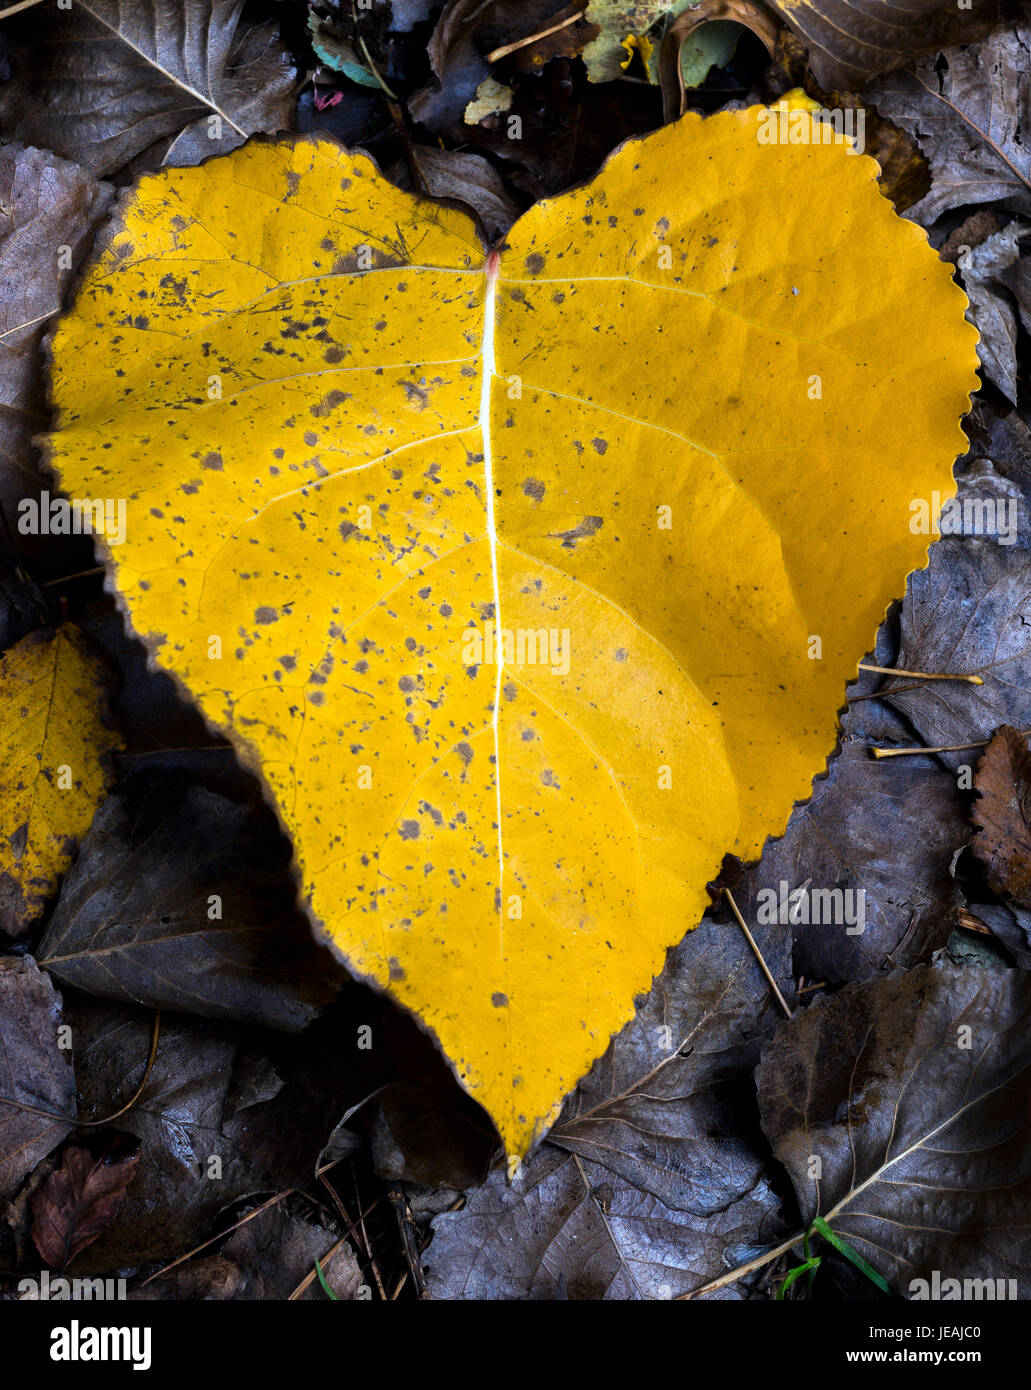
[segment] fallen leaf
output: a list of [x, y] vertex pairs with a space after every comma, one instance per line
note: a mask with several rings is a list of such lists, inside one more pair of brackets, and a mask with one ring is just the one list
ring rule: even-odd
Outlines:
[[[450, 1087], [434, 1072], [429, 1085], [422, 1081], [393, 1081], [383, 1088], [364, 1109], [374, 1170], [380, 1178], [390, 1181], [414, 1182], [429, 1187], [467, 1188], [483, 1180], [496, 1150], [496, 1139], [482, 1120], [482, 1112], [470, 1113], [454, 1102], [464, 1099], [449, 1076]], [[329, 1161], [329, 1147], [320, 1162]]]
[[1002, 943], [1019, 968], [1031, 971], [1031, 913], [1014, 904], [991, 904], [975, 903], [976, 916], [991, 930], [994, 937]]
[[0, 121], [8, 135], [76, 160], [94, 176], [114, 172], [154, 145], [153, 164], [187, 164], [232, 149], [253, 133], [278, 131], [290, 125], [294, 71], [273, 24], [240, 25], [241, 0], [90, 0], [77, 0], [73, 10], [53, 16], [39, 38], [39, 14], [25, 17], [27, 41], [15, 56], [13, 78], [0, 89]]
[[909, 757], [873, 762], [863, 744], [846, 742], [831, 765], [826, 779], [815, 783], [811, 800], [794, 812], [784, 837], [765, 846], [760, 864], [749, 870], [734, 897], [748, 922], [779, 922], [794, 938], [794, 973], [812, 980], [853, 981], [929, 959], [949, 938], [954, 892], [948, 867], [969, 835], [953, 777], [931, 758]]
[[75, 1082], [69, 1050], [60, 1048], [61, 998], [50, 979], [28, 958], [4, 956], [0, 958], [0, 1202], [6, 1203], [38, 1162], [65, 1138], [72, 1126], [1, 1102], [9, 1099], [62, 1115], [74, 1115], [76, 1100]]
[[475, 125], [489, 117], [496, 116], [510, 109], [515, 94], [514, 88], [488, 77], [477, 85], [474, 98], [466, 107], [463, 118], [466, 124]]
[[21, 570], [9, 570], [0, 561], [0, 653], [17, 643], [38, 625], [41, 616], [46, 615], [47, 601], [42, 592]]
[[62, 1155], [61, 1162], [34, 1194], [31, 1203], [33, 1219], [32, 1240], [40, 1256], [49, 1267], [61, 1271], [113, 1224], [126, 1189], [132, 1180], [139, 1157], [137, 1153], [106, 1153], [96, 1156], [86, 1147], [71, 1146]]
[[338, 991], [345, 978], [328, 953], [313, 945], [305, 920], [296, 910], [289, 868], [291, 852], [268, 811], [251, 812], [178, 776], [133, 777], [104, 803], [67, 878], [36, 955], [38, 962], [62, 983], [108, 999], [293, 1031], [303, 1030]]
[[[608, 1169], [545, 1145], [511, 1184], [499, 1168], [481, 1188], [467, 1194], [463, 1208], [437, 1216], [426, 1258], [428, 1292], [435, 1300], [669, 1299], [704, 1285], [736, 1265], [757, 1257], [787, 1234], [779, 1199], [764, 1176], [747, 1194], [715, 1214], [702, 1217], [668, 1208], [652, 1195], [637, 1191], [613, 1176]], [[721, 1289], [714, 1298], [737, 1301], [747, 1296], [745, 1284]]]
[[979, 354], [983, 370], [1014, 405], [1017, 401], [1017, 314], [1005, 290], [1000, 291], [1005, 272], [1013, 267], [1020, 255], [1018, 223], [1014, 221], [963, 254], [957, 262], [970, 303], [969, 316], [980, 332]]
[[982, 831], [971, 840], [972, 851], [985, 866], [989, 885], [993, 892], [1012, 898], [1020, 907], [1031, 908], [1031, 756], [1026, 737], [1008, 724], [996, 730], [979, 763], [974, 785], [979, 797], [972, 811], [973, 824]]
[[999, 215], [989, 209], [982, 208], [965, 218], [958, 226], [953, 229], [938, 248], [941, 259], [955, 264], [964, 253], [986, 241], [993, 234], [1003, 229], [1003, 223]]
[[819, 1215], [887, 1280], [896, 1294], [913, 1294], [917, 1278], [1026, 1279], [1031, 1259], [1026, 1214], [1031, 1187], [1031, 1155], [1025, 1119], [1031, 1099], [1031, 1038], [1027, 1030], [1031, 977], [1025, 972], [922, 967], [844, 989], [784, 1023], [764, 1050], [757, 1078], [764, 1128], [776, 1156], [790, 1172], [805, 1228]]
[[771, 59], [775, 56], [780, 25], [766, 10], [750, 0], [703, 0], [677, 15], [666, 29], [658, 59], [657, 74], [663, 93], [664, 112], [667, 120], [674, 119], [685, 110], [687, 91], [702, 84], [712, 68], [722, 66], [730, 61], [741, 37], [747, 32], [753, 33], [765, 47]]
[[949, 536], [933, 546], [928, 568], [911, 576], [902, 611], [902, 644], [898, 661], [902, 669], [980, 674], [983, 683], [893, 681], [885, 685], [883, 698], [906, 715], [925, 745], [961, 750], [938, 755], [955, 772], [964, 767], [970, 772], [979, 756], [978, 744], [987, 741], [1000, 723], [1031, 730], [1031, 557], [1022, 544], [999, 545], [990, 539]]
[[46, 490], [31, 444], [32, 435], [45, 427], [46, 417], [39, 346], [47, 321], [61, 308], [63, 293], [87, 247], [93, 229], [109, 208], [111, 190], [74, 165], [47, 152], [9, 143], [0, 148], [0, 254], [5, 272], [0, 292], [0, 537], [5, 551], [15, 550], [34, 559], [40, 555], [45, 539], [19, 529], [19, 503]]
[[[533, 208], [509, 232], [497, 279], [468, 219], [387, 185], [369, 161], [322, 140], [254, 144], [226, 159], [141, 181], [54, 338], [53, 396], [61, 424], [49, 442], [63, 485], [129, 495], [126, 541], [110, 559], [135, 628], [264, 779], [295, 844], [304, 902], [351, 969], [418, 1014], [514, 1154], [528, 1151], [660, 968], [664, 952], [702, 912], [705, 885], [727, 849], [751, 858], [824, 766], [844, 683], [927, 540], [904, 525], [914, 488], [948, 492], [975, 355], [959, 292], [919, 232], [878, 195], [873, 166], [837, 145], [760, 144], [756, 108], [682, 121], [618, 152], [594, 184]], [[542, 628], [557, 634], [546, 663], [524, 640]], [[925, 329], [899, 339], [898, 304]], [[887, 435], [913, 465], [903, 473], [882, 448]], [[870, 256], [877, 261], [877, 295], [863, 291]], [[813, 255], [813, 207], [821, 208], [820, 256]], [[654, 478], [639, 465], [650, 448], [661, 451]]]
[[319, 61], [359, 85], [382, 91], [381, 80], [370, 68], [368, 60], [358, 53], [353, 39], [337, 33], [333, 21], [310, 11], [308, 19], [308, 26], [312, 47]]
[[[520, 213], [520, 208], [513, 200], [498, 172], [482, 155], [421, 147], [417, 151], [418, 167], [430, 195], [435, 199], [475, 214], [490, 244], [500, 242]], [[411, 189], [411, 178], [403, 161], [389, 171], [390, 180], [402, 188]]]
[[[116, 1226], [100, 1237], [80, 1258], [80, 1272], [97, 1273], [179, 1255], [209, 1235], [221, 1209], [247, 1195], [303, 1185], [313, 1177], [315, 1159], [331, 1123], [321, 1117], [333, 1108], [313, 1083], [306, 1089], [287, 1085], [268, 1059], [232, 1027], [164, 1014], [154, 1066], [140, 1099], [114, 1122], [116, 1129], [139, 1140], [141, 1160], [135, 1179], [126, 1194]], [[78, 998], [65, 1012], [73, 1031], [75, 1065], [82, 1119], [97, 1119], [114, 1113], [131, 1100], [143, 1075], [150, 1043], [152, 1019], [134, 1010]]]
[[[747, 1115], [753, 1099], [752, 1072], [758, 1060], [760, 1043], [782, 1015], [763, 973], [740, 928], [724, 908], [723, 920], [705, 919], [670, 955], [664, 970], [634, 1016], [570, 1098], [548, 1141], [605, 1167], [642, 1193], [650, 1194], [672, 1209], [710, 1217], [752, 1191], [763, 1169], [756, 1122]], [[759, 950], [786, 997], [793, 998], [790, 930], [777, 924], [753, 929]]]
[[[487, 6], [480, 0], [447, 0], [425, 50], [435, 77], [409, 99], [408, 106], [413, 119], [435, 131], [463, 120], [466, 106], [475, 99], [478, 87], [491, 74], [486, 55], [503, 46], [538, 33], [581, 9], [582, 5], [562, 4], [560, 0], [494, 0]], [[582, 22], [549, 36], [549, 57], [557, 51], [579, 52], [594, 30]]]
[[769, 0], [771, 9], [808, 45], [810, 68], [823, 86], [860, 89], [876, 76], [906, 65], [914, 55], [935, 51], [950, 44], [977, 42], [988, 34], [999, 10], [997, 0], [973, 0], [961, 9], [949, 0], [911, 0], [888, 9], [876, 0]]
[[74, 626], [66, 624], [56, 630], [35, 630], [0, 657], [0, 804], [4, 808], [0, 842], [0, 930], [17, 936], [38, 916], [67, 869], [100, 801], [113, 780], [112, 753], [123, 745], [110, 710], [110, 678], [104, 663]]
[[659, 62], [662, 41], [672, 21], [692, 5], [693, 0], [589, 0], [586, 9], [586, 19], [597, 28], [596, 36], [584, 47], [582, 55], [590, 82], [602, 83], [620, 79], [627, 52], [623, 44], [628, 35], [639, 38], [654, 34], [649, 55], [645, 60], [645, 70], [651, 83], [659, 83]]
[[928, 195], [909, 210], [907, 215], [927, 226], [949, 208], [998, 201], [1015, 210], [1031, 212], [1031, 127], [1028, 116], [1031, 93], [1031, 21], [1020, 13], [998, 24], [983, 44], [947, 50], [942, 67], [935, 55], [919, 61], [912, 72], [899, 72], [873, 82], [866, 93], [880, 112], [915, 136], [931, 163], [932, 186]]
[[1021, 324], [1026, 332], [1031, 334], [1031, 257], [1023, 255], [1001, 268], [998, 277], [999, 281], [1010, 290], [1016, 301]]
[[[291, 1214], [281, 1203], [244, 1222], [215, 1253], [191, 1260], [130, 1294], [130, 1301], [232, 1301], [287, 1300], [313, 1272], [317, 1259], [328, 1285], [339, 1300], [354, 1300], [363, 1282], [360, 1266], [351, 1248], [315, 1221]], [[316, 1276], [296, 1300], [326, 1302], [328, 1297]]]

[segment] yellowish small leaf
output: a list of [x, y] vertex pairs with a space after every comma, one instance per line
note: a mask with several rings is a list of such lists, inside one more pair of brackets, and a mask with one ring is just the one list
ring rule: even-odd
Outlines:
[[58, 629], [32, 632], [0, 657], [0, 805], [3, 809], [3, 832], [0, 836], [0, 929], [14, 935], [38, 917], [72, 858], [113, 778], [112, 753], [123, 746], [110, 706], [110, 677], [77, 628], [68, 623]]

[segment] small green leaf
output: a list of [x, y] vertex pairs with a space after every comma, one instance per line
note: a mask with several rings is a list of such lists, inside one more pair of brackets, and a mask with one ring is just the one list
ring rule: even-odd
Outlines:
[[338, 1296], [329, 1285], [323, 1273], [320, 1261], [316, 1258], [315, 1263], [315, 1269], [320, 1283], [328, 1298], [334, 1301], [341, 1301]]
[[776, 1301], [781, 1301], [792, 1284], [802, 1275], [807, 1272], [812, 1276], [822, 1263], [820, 1257], [813, 1257], [793, 1269], [787, 1274], [776, 1295]]
[[886, 1294], [891, 1294], [891, 1289], [882, 1276], [843, 1239], [831, 1230], [823, 1218], [817, 1216], [812, 1223], [811, 1230], [819, 1234], [851, 1262], [872, 1282]]

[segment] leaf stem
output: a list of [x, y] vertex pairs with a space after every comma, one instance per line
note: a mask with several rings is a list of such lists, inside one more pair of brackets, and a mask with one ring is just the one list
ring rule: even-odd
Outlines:
[[0, 1097], [0, 1105], [7, 1105], [42, 1117], [59, 1121], [77, 1128], [94, 1127], [104, 1127], [123, 1115], [135, 1105], [144, 1091], [156, 1058], [158, 1045], [160, 1024], [160, 1010], [155, 1010], [150, 1049], [143, 1077], [130, 1100], [115, 1112], [101, 1119], [85, 1120], [69, 1116], [4, 1097]]
[[[889, 748], [877, 746], [870, 746], [870, 751], [875, 759], [903, 756], [911, 756], [961, 751], [986, 747], [991, 740], [984, 740], [958, 745], [929, 747], [923, 746], [908, 748]], [[1022, 737], [1031, 737], [1031, 730], [1020, 731]]]
[[743, 918], [729, 889], [724, 887], [722, 891], [760, 966], [769, 984], [785, 1015], [789, 1019], [793, 1016], [792, 1012], [766, 963], [750, 930]]
[[500, 47], [488, 53], [485, 60], [489, 65], [512, 53], [539, 40], [568, 27], [584, 17], [586, 10], [582, 9], [560, 22], [524, 38]]
[[983, 685], [984, 681], [982, 677], [975, 675], [944, 673], [928, 673], [895, 668], [890, 668], [864, 663], [859, 663], [858, 670], [882, 674], [915, 678], [921, 680], [952, 680], [965, 682], [976, 685]]

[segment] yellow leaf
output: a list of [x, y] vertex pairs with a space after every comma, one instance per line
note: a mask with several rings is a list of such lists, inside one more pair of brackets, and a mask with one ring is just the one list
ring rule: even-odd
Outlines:
[[0, 929], [15, 935], [39, 915], [47, 898], [55, 891], [112, 780], [112, 753], [123, 746], [109, 705], [109, 678], [77, 628], [67, 623], [57, 630], [34, 631], [0, 657], [0, 805], [4, 809], [0, 842]]
[[633, 60], [635, 52], [640, 52], [642, 63], [646, 71], [650, 71], [650, 63], [653, 51], [653, 46], [650, 39], [645, 35], [629, 34], [620, 41], [620, 46], [626, 51], [626, 57], [619, 62], [619, 67], [625, 71], [629, 68]]
[[54, 338], [52, 460], [67, 490], [128, 497], [127, 538], [108, 557], [133, 626], [262, 777], [294, 842], [303, 897], [328, 941], [356, 974], [386, 989], [433, 1033], [468, 1091], [488, 1108], [511, 1155], [525, 1154], [662, 966], [665, 951], [697, 922], [724, 851], [755, 856], [826, 763], [846, 682], [929, 540], [909, 529], [911, 498], [948, 494], [977, 357], [962, 295], [918, 228], [899, 219], [877, 190], [875, 164], [837, 144], [762, 144], [759, 109], [683, 120], [618, 151], [591, 185], [534, 206], [513, 228], [497, 267], [464, 215], [396, 190], [368, 160], [321, 137], [251, 145], [202, 166], [143, 177]]

